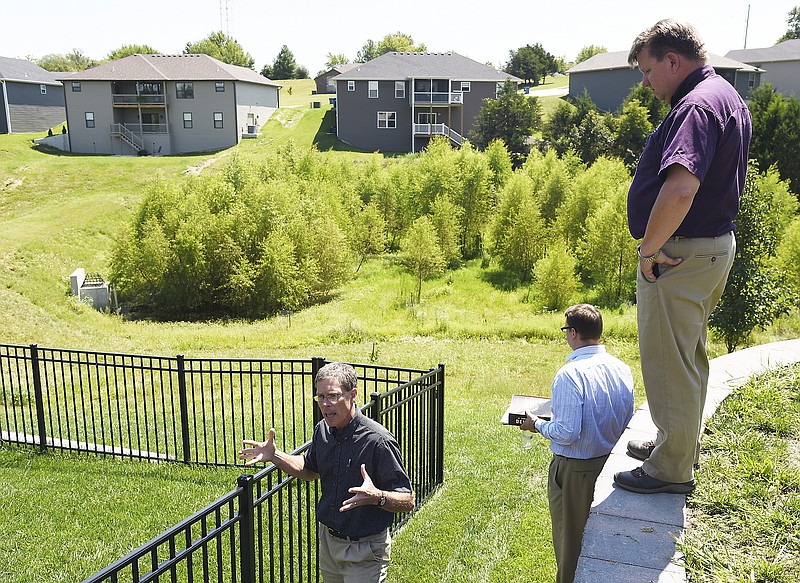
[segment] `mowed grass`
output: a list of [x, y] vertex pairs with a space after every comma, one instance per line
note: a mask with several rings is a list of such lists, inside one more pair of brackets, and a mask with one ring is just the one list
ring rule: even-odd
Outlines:
[[[371, 261], [331, 301], [288, 317], [181, 323], [134, 321], [92, 310], [68, 296], [68, 276], [78, 266], [105, 276], [115, 237], [127, 223], [153, 176], [190, 180], [187, 170], [209, 163], [214, 172], [234, 149], [251, 156], [292, 139], [305, 146], [314, 143], [326, 111], [302, 106], [288, 112], [281, 110], [260, 136], [226, 152], [159, 158], [111, 158], [46, 153], [30, 147], [31, 136], [0, 136], [0, 265], [7, 277], [0, 287], [0, 313], [5, 317], [0, 342], [143, 354], [272, 358], [321, 356], [331, 359], [425, 368], [440, 362], [446, 363], [445, 484], [397, 536], [390, 578], [393, 582], [552, 581], [554, 574], [546, 496], [546, 475], [550, 454], [543, 439], [530, 451], [521, 450], [518, 430], [498, 424], [512, 393], [549, 394], [550, 381], [569, 351], [558, 328], [564, 322], [561, 314], [543, 314], [527, 301], [527, 290], [497, 287], [495, 273], [474, 263], [423, 284], [422, 303], [412, 304], [413, 280], [388, 256]], [[3, 504], [0, 514], [0, 581], [72, 581], [84, 578], [234, 487], [237, 472], [109, 460], [65, 454], [36, 455], [25, 449], [0, 449]], [[637, 404], [644, 400], [639, 369], [634, 306], [605, 312], [607, 349], [632, 365], [637, 385]], [[794, 314], [758, 337], [759, 341], [795, 337], [800, 324]], [[333, 151], [325, 155], [359, 158], [374, 154]], [[718, 342], [710, 343], [712, 356], [724, 350]], [[43, 512], [53, 517], [41, 526]]]

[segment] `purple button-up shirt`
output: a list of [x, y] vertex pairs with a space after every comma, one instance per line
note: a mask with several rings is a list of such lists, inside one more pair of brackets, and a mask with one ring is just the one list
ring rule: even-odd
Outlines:
[[729, 82], [717, 74], [711, 66], [707, 65], [692, 72], [679, 87], [672, 99], [671, 110], [659, 126], [648, 138], [628, 194], [628, 224], [631, 235], [636, 239], [643, 238], [651, 211], [671, 165], [680, 164], [700, 180], [700, 186], [688, 214], [673, 235], [689, 237], [711, 237], [726, 234], [735, 228], [734, 220], [739, 210], [739, 198], [745, 182], [752, 125], [750, 113], [741, 97]]

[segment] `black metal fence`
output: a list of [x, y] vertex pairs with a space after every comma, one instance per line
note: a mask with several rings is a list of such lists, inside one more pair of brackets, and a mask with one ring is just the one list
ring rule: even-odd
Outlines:
[[[215, 465], [234, 465], [242, 438], [264, 437], [271, 426], [276, 428], [280, 449], [298, 454], [306, 450], [318, 412], [313, 403], [313, 377], [326, 360], [318, 357], [307, 360], [194, 359], [178, 357], [157, 357], [0, 345], [0, 439], [5, 441], [139, 459], [159, 459]], [[270, 465], [258, 474], [241, 476], [234, 490], [87, 579], [85, 583], [171, 581], [318, 582], [315, 506], [320, 494], [317, 483], [295, 480]], [[418, 508], [443, 480], [444, 365], [425, 370], [354, 364], [359, 376], [360, 394], [370, 398], [361, 409], [389, 429], [398, 441], [416, 493]], [[392, 529], [398, 528], [410, 515], [398, 515]]]

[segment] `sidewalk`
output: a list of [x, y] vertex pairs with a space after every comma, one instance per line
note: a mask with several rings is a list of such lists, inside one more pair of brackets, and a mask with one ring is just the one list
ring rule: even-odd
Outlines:
[[[636, 412], [631, 422], [614, 449], [597, 481], [592, 509], [586, 528], [575, 583], [595, 583], [599, 581], [612, 581], [616, 583], [686, 583], [685, 569], [673, 561], [681, 556], [676, 549], [676, 540], [681, 536], [686, 519], [685, 494], [637, 494], [613, 487], [613, 475], [618, 471], [632, 470], [642, 463], [626, 454], [626, 446], [629, 439], [653, 439], [656, 431], [649, 414], [648, 406], [645, 402]], [[710, 417], [732, 389], [765, 369], [800, 361], [800, 339], [752, 347], [711, 360], [707, 401], [704, 412], [704, 419]]]

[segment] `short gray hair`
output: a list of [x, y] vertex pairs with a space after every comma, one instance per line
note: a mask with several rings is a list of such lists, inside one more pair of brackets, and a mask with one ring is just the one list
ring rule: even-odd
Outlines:
[[340, 362], [332, 362], [320, 368], [316, 375], [314, 384], [316, 389], [316, 384], [323, 380], [336, 381], [343, 392], [347, 392], [357, 388], [357, 375], [355, 370], [351, 365]]
[[632, 45], [628, 55], [628, 62], [632, 67], [638, 64], [638, 55], [644, 49], [648, 49], [649, 53], [658, 61], [663, 60], [667, 52], [675, 52], [691, 59], [706, 61], [707, 55], [704, 43], [696, 29], [690, 24], [670, 19], [663, 19], [638, 35]]

